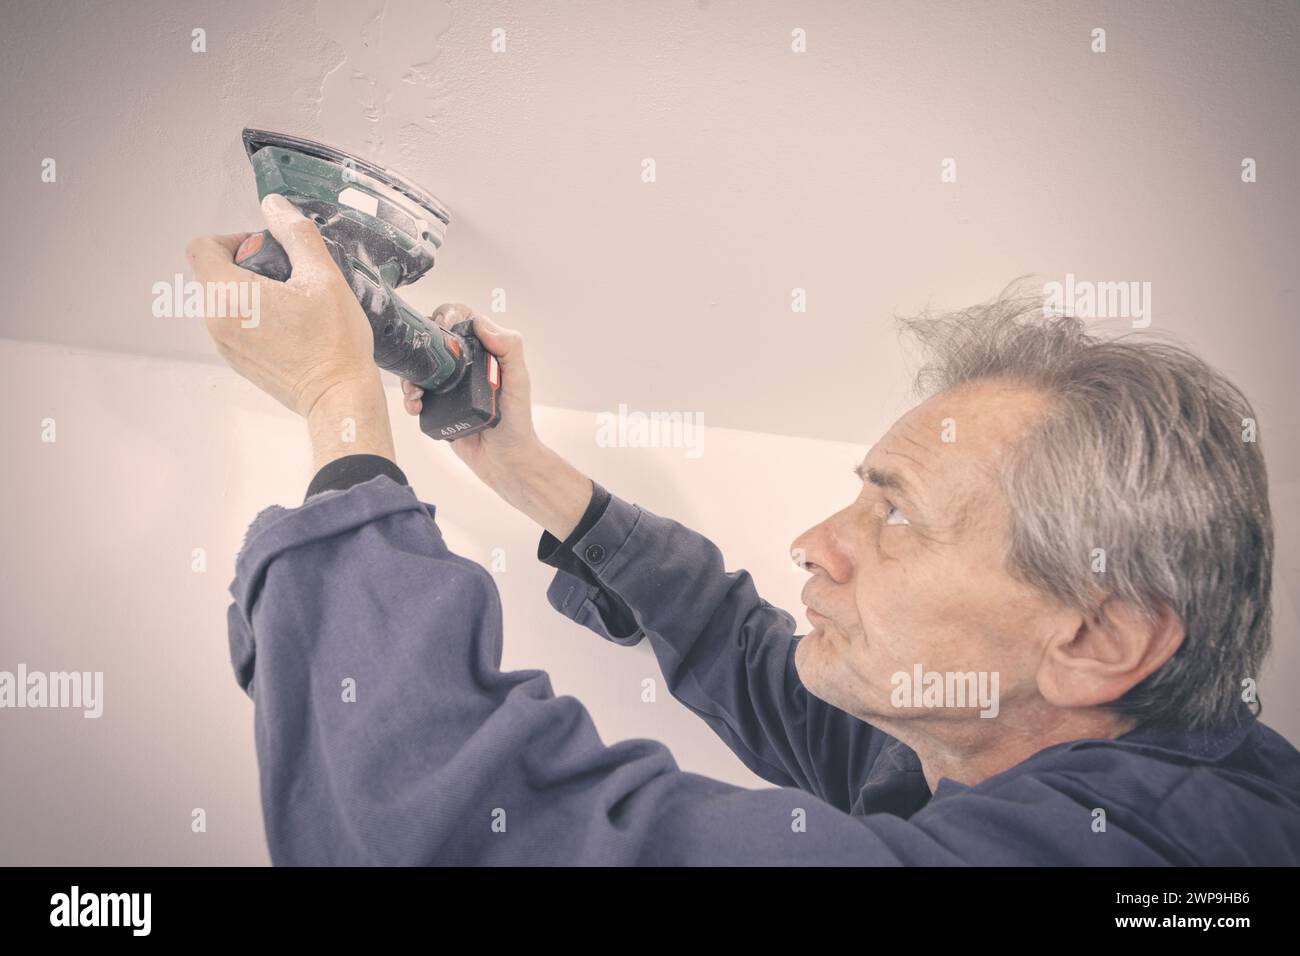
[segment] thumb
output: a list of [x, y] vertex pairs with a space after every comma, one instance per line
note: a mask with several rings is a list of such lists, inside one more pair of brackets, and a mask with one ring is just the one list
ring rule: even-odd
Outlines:
[[486, 350], [497, 357], [502, 375], [503, 387], [507, 393], [528, 399], [529, 390], [528, 371], [524, 364], [524, 337], [512, 329], [504, 329], [488, 317], [475, 312], [474, 317], [474, 332]]
[[292, 267], [291, 285], [313, 283], [338, 272], [337, 267], [329, 253], [315, 223], [308, 219], [283, 195], [272, 193], [263, 198], [261, 207], [268, 229], [286, 252]]
[[496, 356], [508, 377], [512, 372], [516, 380], [521, 376], [526, 374], [524, 363], [522, 335], [516, 331], [505, 329], [483, 315], [474, 314], [474, 331], [487, 350]]
[[475, 333], [487, 348], [491, 352], [504, 364], [522, 355], [522, 336], [514, 331], [500, 326], [482, 314], [473, 313]]

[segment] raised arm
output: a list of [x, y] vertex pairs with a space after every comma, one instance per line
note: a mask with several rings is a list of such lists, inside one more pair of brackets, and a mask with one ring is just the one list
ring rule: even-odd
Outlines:
[[580, 527], [563, 542], [543, 540], [543, 558], [558, 569], [547, 596], [558, 611], [616, 643], [629, 644], [648, 638], [671, 693], [704, 720], [753, 772], [774, 783], [802, 788], [846, 811], [852, 805], [881, 749], [893, 739], [808, 693], [795, 670], [795, 619], [761, 598], [747, 570], [726, 571], [721, 551], [710, 540], [684, 526], [609, 494], [601, 512], [588, 528]]

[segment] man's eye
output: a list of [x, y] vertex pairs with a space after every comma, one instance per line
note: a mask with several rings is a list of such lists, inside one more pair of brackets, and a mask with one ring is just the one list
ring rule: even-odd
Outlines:
[[908, 525], [910, 523], [902, 514], [895, 505], [889, 504], [885, 518], [885, 524], [890, 525]]

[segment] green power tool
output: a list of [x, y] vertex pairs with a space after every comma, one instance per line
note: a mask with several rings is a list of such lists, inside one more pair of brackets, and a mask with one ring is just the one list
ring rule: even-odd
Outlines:
[[[377, 365], [421, 386], [425, 391], [420, 421], [422, 431], [434, 438], [453, 440], [495, 426], [500, 418], [498, 401], [501, 379], [499, 364], [475, 336], [470, 319], [445, 330], [413, 310], [393, 290], [415, 281], [432, 268], [449, 222], [449, 214], [432, 195], [407, 180], [368, 161], [314, 141], [268, 131], [244, 129], [243, 142], [253, 166], [260, 200], [272, 192], [284, 195], [318, 225], [324, 243], [363, 308], [374, 334], [374, 357]], [[235, 264], [276, 281], [286, 281], [292, 274], [291, 264], [283, 248], [267, 230], [249, 236], [236, 252]]]

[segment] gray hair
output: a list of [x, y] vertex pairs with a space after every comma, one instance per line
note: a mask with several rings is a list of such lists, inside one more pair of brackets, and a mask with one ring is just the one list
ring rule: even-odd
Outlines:
[[[1256, 679], [1270, 645], [1273, 536], [1265, 464], [1259, 443], [1245, 438], [1256, 417], [1251, 404], [1235, 385], [1181, 345], [1126, 335], [1106, 340], [1087, 333], [1080, 319], [1046, 313], [1043, 296], [1024, 294], [1015, 282], [991, 302], [953, 313], [899, 319], [931, 357], [916, 376], [916, 391], [923, 396], [986, 380], [1029, 387], [1049, 399], [1047, 411], [1010, 453], [1002, 480], [1012, 517], [1004, 562], [1013, 575], [1089, 615], [1098, 616], [1107, 597], [1131, 603], [1150, 618], [1161, 601], [1178, 614], [1186, 634], [1174, 656], [1107, 708], [1139, 719], [1169, 721], [1191, 728], [1211, 727], [1234, 716], [1244, 678]], [[1094, 548], [1104, 548], [1105, 573], [1094, 572]]]

